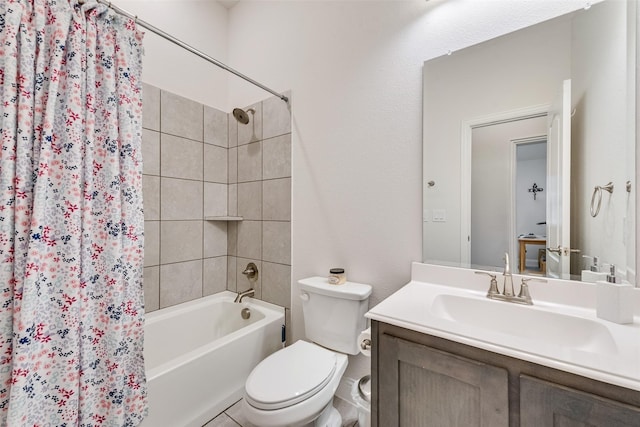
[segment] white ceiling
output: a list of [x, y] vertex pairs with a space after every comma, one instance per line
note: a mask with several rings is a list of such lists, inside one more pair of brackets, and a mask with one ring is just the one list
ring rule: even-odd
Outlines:
[[225, 8], [230, 9], [236, 5], [240, 0], [216, 0], [221, 4], [225, 7]]

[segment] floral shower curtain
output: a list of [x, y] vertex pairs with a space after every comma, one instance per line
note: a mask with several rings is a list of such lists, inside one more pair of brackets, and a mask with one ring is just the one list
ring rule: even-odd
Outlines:
[[0, 400], [0, 426], [136, 426], [146, 412], [146, 387], [142, 352], [144, 316], [142, 283], [143, 237], [141, 141], [141, 36], [133, 22], [90, 0], [80, 6], [77, 0], [0, 0]]

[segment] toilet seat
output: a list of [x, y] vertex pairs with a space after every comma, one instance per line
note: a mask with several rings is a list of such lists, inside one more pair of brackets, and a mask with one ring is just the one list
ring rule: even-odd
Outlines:
[[332, 378], [336, 370], [337, 360], [337, 354], [319, 346], [300, 340], [292, 345], [272, 354], [255, 367], [247, 379], [245, 386], [245, 398], [253, 407], [266, 410], [273, 410], [287, 407], [308, 399], [323, 389]]

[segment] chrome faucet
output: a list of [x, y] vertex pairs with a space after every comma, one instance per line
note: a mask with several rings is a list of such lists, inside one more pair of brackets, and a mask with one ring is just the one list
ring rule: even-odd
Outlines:
[[515, 295], [514, 292], [512, 275], [510, 269], [509, 256], [506, 251], [504, 258], [505, 263], [503, 275], [504, 279], [503, 294], [506, 297], [511, 297]]
[[252, 288], [249, 289], [239, 293], [238, 294], [235, 299], [234, 302], [235, 303], [241, 303], [243, 298], [246, 297], [251, 297], [255, 295], [255, 290]]
[[532, 278], [522, 278], [520, 290], [517, 296], [515, 295], [513, 287], [513, 278], [510, 270], [508, 253], [505, 253], [505, 266], [503, 274], [504, 278], [504, 284], [502, 293], [498, 288], [495, 274], [477, 271], [474, 273], [479, 274], [488, 275], [491, 279], [490, 284], [490, 288], [487, 293], [486, 298], [528, 305], [534, 305], [530, 295], [527, 282], [531, 281], [548, 282], [544, 279]]

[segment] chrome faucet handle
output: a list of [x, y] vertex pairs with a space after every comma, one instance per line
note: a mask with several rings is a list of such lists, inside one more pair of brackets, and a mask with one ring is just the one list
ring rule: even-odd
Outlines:
[[246, 275], [250, 282], [256, 282], [258, 278], [258, 269], [255, 263], [251, 262], [249, 263], [248, 263], [245, 269], [242, 273], [242, 274]]
[[522, 299], [529, 305], [534, 305], [529, 291], [528, 283], [526, 282], [533, 281], [546, 283], [547, 281], [546, 279], [532, 278], [521, 278], [521, 284], [520, 291], [517, 297]]
[[495, 295], [499, 295], [500, 293], [498, 289], [496, 276], [497, 275], [486, 272], [476, 271], [475, 274], [486, 275], [490, 277], [491, 279], [490, 284], [490, 288], [487, 293], [488, 298], [489, 297]]

